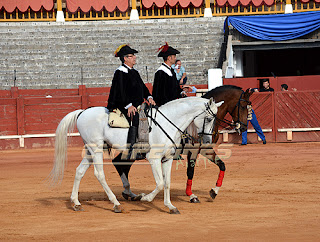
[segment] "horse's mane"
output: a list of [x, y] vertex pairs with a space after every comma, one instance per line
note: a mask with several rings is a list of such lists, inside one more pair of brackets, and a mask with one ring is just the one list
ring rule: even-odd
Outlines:
[[161, 109], [163, 109], [171, 106], [174, 105], [177, 107], [181, 104], [186, 102], [186, 100], [194, 100], [191, 102], [194, 102], [198, 100], [199, 101], [203, 100], [202, 99], [198, 97], [190, 96], [192, 97], [190, 97], [175, 99], [171, 101], [166, 103], [159, 107]]
[[208, 98], [216, 96], [224, 92], [232, 90], [242, 90], [242, 88], [237, 86], [231, 85], [222, 85], [224, 86], [220, 86], [213, 89], [208, 92], [201, 97], [206, 98]]
[[195, 124], [194, 125], [194, 121], [190, 122], [192, 123], [187, 127], [187, 133], [189, 134], [196, 139], [200, 138], [199, 137], [198, 132], [198, 130]]

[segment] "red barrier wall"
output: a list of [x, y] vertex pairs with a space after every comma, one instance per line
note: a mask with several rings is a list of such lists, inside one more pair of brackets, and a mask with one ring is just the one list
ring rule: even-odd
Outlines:
[[[0, 149], [20, 148], [19, 139], [3, 139], [4, 136], [13, 135], [48, 134], [53, 134], [62, 118], [68, 113], [78, 109], [84, 109], [95, 106], [107, 106], [108, 95], [110, 91], [110, 87], [96, 88], [87, 88], [82, 85], [77, 89], [54, 89], [32, 90], [21, 90], [15, 87], [8, 91], [0, 90]], [[289, 128], [307, 128], [320, 126], [320, 91], [302, 91], [292, 92], [261, 93], [254, 93], [251, 98], [254, 109], [262, 129], [267, 129], [272, 131], [265, 133], [268, 141], [279, 142], [287, 142], [286, 132], [278, 132], [278, 129]], [[27, 148], [38, 147], [52, 147], [55, 139], [46, 137], [47, 138], [26, 138], [23, 146]], [[294, 132], [292, 141], [320, 141], [320, 131], [312, 132]], [[252, 83], [257, 82], [257, 79], [251, 78], [247, 83], [237, 78], [232, 83], [230, 78], [225, 84], [237, 85], [244, 88], [253, 87]], [[254, 133], [248, 133], [248, 143], [258, 143], [257, 135]], [[231, 134], [229, 142], [237, 143], [241, 142], [241, 136]], [[73, 145], [82, 145], [81, 137], [73, 137]], [[290, 79], [294, 85], [298, 85], [301, 80]], [[208, 85], [195, 85], [200, 89], [205, 89]], [[147, 86], [152, 92], [152, 85], [148, 82]], [[248, 129], [252, 129], [251, 123]]]
[[1, 98], [0, 101], [0, 121], [1, 119], [0, 126], [0, 135], [12, 135], [17, 134], [17, 107], [17, 100], [13, 98]]
[[281, 84], [287, 84], [289, 87], [288, 91], [293, 91], [293, 89], [299, 91], [305, 91], [320, 90], [320, 75], [315, 75], [311, 76], [299, 76], [277, 77], [262, 77], [256, 78], [258, 77], [244, 78], [227, 78], [223, 79], [223, 84], [226, 85], [235, 85], [241, 87], [245, 90], [248, 88], [259, 88], [260, 83], [259, 79], [268, 78], [270, 82], [270, 87], [274, 88], [275, 91], [281, 91]]
[[[281, 77], [268, 77], [270, 82], [270, 87], [274, 88], [275, 92], [263, 93], [255, 93], [251, 96], [251, 100], [260, 125], [262, 129], [272, 129], [272, 132], [267, 132], [265, 133], [267, 141], [278, 142], [295, 142], [316, 141], [320, 141], [320, 131], [293, 131], [297, 128], [320, 128], [320, 75], [316, 76], [303, 76]], [[223, 81], [224, 85], [235, 85], [241, 87], [245, 90], [248, 88], [259, 88], [259, 78], [240, 78], [224, 79]], [[248, 143], [257, 143], [258, 141], [256, 133], [248, 133]], [[282, 129], [293, 129], [292, 140], [287, 140], [287, 132], [283, 131], [278, 131]], [[231, 142], [239, 143], [241, 139], [234, 134], [231, 134]], [[287, 92], [281, 91], [281, 84], [285, 83], [290, 87]], [[251, 123], [247, 128], [252, 129]], [[296, 90], [298, 91], [292, 91], [292, 89]]]
[[[1, 137], [11, 135], [51, 134], [55, 133], [56, 128], [63, 117], [68, 113], [78, 109], [84, 109], [96, 106], [107, 106], [108, 97], [110, 92], [110, 87], [88, 88], [81, 84], [78, 89], [19, 89], [14, 87], [10, 90], [0, 90], [0, 149], [5, 149], [20, 148], [19, 138], [11, 139], [1, 139]], [[42, 137], [44, 138], [28, 138], [24, 139], [24, 148], [43, 147], [50, 147], [54, 145], [54, 138]], [[73, 137], [71, 142], [75, 145], [82, 145], [81, 138], [77, 137]], [[147, 83], [148, 90], [152, 93], [152, 83]], [[197, 85], [198, 88], [207, 88], [207, 85]]]

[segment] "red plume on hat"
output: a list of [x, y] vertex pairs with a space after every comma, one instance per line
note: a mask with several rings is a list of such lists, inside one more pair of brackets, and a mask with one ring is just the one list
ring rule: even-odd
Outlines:
[[162, 46], [158, 49], [158, 57], [166, 57], [172, 55], [180, 54], [180, 52], [172, 47], [168, 45], [167, 41], [166, 44]]
[[166, 52], [168, 50], [169, 46], [167, 42], [165, 42], [165, 45], [161, 46], [157, 51], [157, 52], [161, 51], [159, 52]]

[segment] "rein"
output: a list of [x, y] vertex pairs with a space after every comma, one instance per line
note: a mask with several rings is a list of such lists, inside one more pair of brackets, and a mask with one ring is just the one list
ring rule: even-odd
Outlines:
[[[240, 121], [240, 102], [243, 101], [247, 103], [249, 105], [251, 105], [251, 102], [246, 100], [243, 98], [244, 92], [243, 90], [239, 98], [237, 103], [230, 114], [232, 115], [232, 114], [238, 106], [238, 116], [237, 121], [233, 122], [226, 119], [221, 119], [217, 117], [216, 118], [215, 123], [217, 119], [219, 122], [219, 126], [222, 126], [222, 123], [226, 124], [231, 127], [235, 127], [237, 126], [236, 122], [237, 123], [244, 125], [246, 128], [247, 126], [248, 125]], [[216, 137], [217, 133], [215, 133], [214, 135], [214, 139]]]
[[[244, 92], [243, 90], [238, 101], [236, 105], [232, 111], [231, 114], [235, 111], [236, 107], [238, 107], [238, 120], [234, 123], [239, 123], [245, 126], [246, 128], [247, 126], [247, 124], [244, 124], [244, 123], [240, 121], [240, 102], [243, 101], [247, 103], [249, 106], [251, 103], [251, 102], [246, 100], [242, 98], [244, 94]], [[234, 126], [236, 126], [235, 124]]]
[[[158, 112], [174, 127], [186, 138], [190, 140], [197, 141], [197, 139], [195, 138], [186, 131], [183, 131], [178, 127], [168, 118], [160, 111], [158, 106], [151, 106], [150, 110], [151, 114], [150, 116], [148, 113], [149, 112], [146, 112], [146, 116], [150, 118], [162, 131], [169, 139], [172, 142], [176, 149], [177, 149], [177, 147], [174, 141], [161, 125], [152, 117], [152, 107], [154, 107], [155, 108], [157, 112], [156, 111], [155, 117]], [[206, 110], [202, 111], [201, 113], [194, 117], [194, 119], [201, 115], [202, 114], [207, 111], [210, 116], [216, 117], [216, 113], [215, 115], [208, 104], [204, 104], [206, 105]], [[213, 129], [214, 125], [212, 128]], [[211, 135], [210, 133], [209, 135]], [[205, 124], [205, 121], [204, 122]], [[151, 128], [151, 125], [150, 126]]]

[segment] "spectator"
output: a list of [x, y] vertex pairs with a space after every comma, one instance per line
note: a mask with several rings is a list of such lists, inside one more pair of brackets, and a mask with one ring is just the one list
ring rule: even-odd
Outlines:
[[184, 67], [181, 65], [181, 61], [180, 60], [176, 60], [175, 62], [176, 63], [172, 65], [172, 69], [173, 68], [180, 85], [182, 85], [186, 84], [187, 80], [186, 72]]
[[264, 87], [260, 88], [260, 92], [273, 92], [274, 90], [274, 89], [270, 87], [270, 84], [269, 79], [260, 79], [261, 83], [262, 81], [262, 86]]
[[188, 93], [196, 93], [197, 92], [197, 88], [194, 86], [187, 85], [183, 85], [182, 87], [185, 92]]
[[[248, 113], [249, 118], [248, 116], [247, 126], [249, 124], [249, 120], [250, 121], [256, 132], [260, 138], [263, 142], [263, 144], [266, 144], [266, 140], [265, 135], [264, 135], [262, 130], [258, 122], [257, 118], [253, 109], [251, 107], [251, 112], [250, 116]], [[247, 145], [247, 131], [246, 131], [242, 133], [242, 141], [241, 145]], [[258, 92], [260, 91], [256, 88], [251, 89], [252, 92]]]
[[286, 84], [282, 84], [281, 87], [281, 91], [288, 91], [288, 85]]

